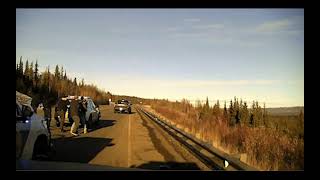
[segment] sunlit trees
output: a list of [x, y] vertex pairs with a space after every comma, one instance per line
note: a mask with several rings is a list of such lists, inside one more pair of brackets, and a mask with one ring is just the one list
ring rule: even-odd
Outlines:
[[224, 107], [224, 113], [223, 114], [225, 119], [228, 119], [228, 113], [226, 103], [226, 102], [225, 100]]
[[[297, 130], [301, 130], [299, 138], [295, 135], [291, 136], [286, 131], [285, 133], [280, 129], [266, 128], [262, 127], [264, 123], [262, 122], [268, 120], [268, 115], [265, 104], [261, 107], [257, 101], [252, 102], [252, 105], [244, 101], [236, 99], [230, 100], [229, 108], [227, 108], [227, 102], [224, 103], [223, 113], [219, 114], [213, 112], [219, 108], [219, 100], [211, 107], [209, 107], [209, 114], [204, 114], [205, 110], [209, 103], [207, 98], [204, 103], [197, 99], [195, 107], [188, 106], [188, 101], [184, 99], [180, 101], [169, 102], [165, 100], [160, 100], [154, 99], [146, 100], [151, 106], [150, 111], [154, 112], [162, 118], [174, 123], [176, 127], [181, 127], [181, 130], [186, 132], [217, 148], [221, 149], [230, 154], [237, 154], [246, 153], [248, 157], [246, 163], [258, 167], [262, 170], [298, 169], [304, 166], [303, 128], [299, 127]], [[299, 115], [300, 125], [303, 126], [304, 116], [302, 110]], [[236, 125], [237, 118], [239, 122]]]
[[54, 71], [54, 75], [50, 71], [50, 67], [48, 66], [46, 67], [44, 72], [39, 73], [39, 65], [37, 60], [34, 66], [32, 61], [30, 64], [29, 60], [26, 61], [24, 69], [22, 57], [20, 57], [20, 61], [16, 66], [16, 90], [33, 97], [33, 102], [37, 104], [41, 102], [51, 105], [55, 104], [58, 98], [69, 95], [80, 95], [89, 96], [97, 103], [101, 104], [105, 104], [110, 96], [111, 98], [111, 93], [107, 94], [106, 92], [99, 89], [96, 86], [84, 84], [84, 79], [82, 79], [81, 83], [77, 83], [77, 78], [72, 79], [67, 77], [66, 70], [62, 66], [56, 65]]
[[249, 124], [249, 112], [248, 107], [246, 102], [244, 102], [244, 104], [241, 109], [241, 123], [242, 125], [246, 125]]
[[235, 105], [232, 100], [230, 100], [229, 111], [229, 125], [233, 126], [234, 124], [235, 126]]

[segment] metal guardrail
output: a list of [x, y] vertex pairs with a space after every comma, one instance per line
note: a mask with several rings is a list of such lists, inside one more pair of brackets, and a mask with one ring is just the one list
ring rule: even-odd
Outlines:
[[152, 120], [158, 124], [178, 141], [187, 147], [188, 150], [211, 169], [214, 170], [227, 170], [225, 166], [226, 161], [232, 169], [239, 170], [252, 171], [256, 171], [259, 169], [254, 168], [227, 154], [222, 152], [219, 150], [207, 144], [184, 132], [177, 128], [170, 125], [155, 115], [147, 111], [140, 107], [135, 107], [139, 113], [142, 113]]

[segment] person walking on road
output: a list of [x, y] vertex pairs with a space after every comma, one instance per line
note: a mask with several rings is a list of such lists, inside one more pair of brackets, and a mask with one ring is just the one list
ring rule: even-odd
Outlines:
[[87, 126], [86, 115], [87, 107], [87, 103], [83, 96], [81, 96], [81, 99], [79, 103], [79, 115], [81, 122], [82, 126], [83, 124], [84, 130], [84, 134], [88, 133], [87, 132]]
[[71, 127], [70, 132], [72, 135], [77, 136], [78, 136], [78, 133], [77, 133], [79, 125], [80, 120], [78, 110], [79, 112], [79, 102], [78, 104], [77, 100], [69, 100], [71, 101], [70, 104], [70, 111], [68, 115], [68, 116], [72, 117], [73, 121], [74, 121]]

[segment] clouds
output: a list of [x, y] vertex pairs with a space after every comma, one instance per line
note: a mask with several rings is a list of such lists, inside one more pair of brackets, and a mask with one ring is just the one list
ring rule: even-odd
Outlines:
[[266, 22], [261, 24], [256, 27], [256, 31], [259, 32], [275, 32], [287, 29], [292, 23], [292, 22], [287, 19], [283, 19], [285, 20], [279, 20]]
[[187, 30], [191, 36], [192, 32], [193, 34], [197, 33], [198, 34], [202, 34], [207, 32], [211, 30], [221, 30], [226, 26], [223, 24], [219, 24], [212, 23], [210, 24], [196, 24], [189, 26], [181, 26], [183, 25], [170, 27], [165, 28], [165, 31], [168, 32], [175, 32], [183, 34], [183, 33], [186, 34]]
[[195, 25], [191, 27], [195, 29], [205, 30], [220, 29], [222, 29], [226, 26], [223, 24], [206, 24], [202, 25]]
[[176, 31], [180, 29], [177, 27], [169, 27], [165, 29], [167, 30], [165, 31]]
[[262, 23], [257, 25], [254, 29], [254, 30], [256, 33], [265, 34], [270, 34], [285, 33], [289, 35], [297, 35], [303, 33], [304, 29], [304, 20], [302, 16], [293, 16], [291, 17], [282, 19], [265, 21], [265, 22]]
[[172, 38], [181, 38], [186, 39], [191, 38], [195, 38], [199, 40], [205, 40], [216, 37], [217, 38], [221, 36], [220, 32], [222, 32], [225, 27], [225, 25], [221, 23], [211, 23], [213, 22], [207, 23], [203, 22], [201, 23], [199, 19], [191, 18], [193, 19], [184, 19], [185, 22], [194, 22], [191, 24], [179, 24], [175, 26], [169, 27], [166, 28], [166, 32], [170, 34], [167, 35]]
[[182, 21], [186, 22], [198, 22], [201, 20], [198, 18], [187, 18]]
[[[272, 43], [277, 46], [284, 45], [288, 40], [293, 41], [298, 40], [303, 41], [304, 23], [303, 15], [293, 15], [291, 16], [286, 16], [274, 18], [272, 16], [262, 18], [254, 22], [246, 23], [237, 23], [232, 19], [215, 20], [205, 19], [192, 18], [184, 19], [180, 24], [176, 22], [175, 26], [167, 27], [166, 36], [170, 38], [174, 38], [177, 42], [181, 40], [181, 41], [193, 43], [194, 41], [208, 43], [211, 45], [220, 45], [227, 46], [231, 48], [249, 48], [249, 49], [261, 47], [271, 47]], [[189, 23], [182, 23], [184, 22], [191, 22]]]

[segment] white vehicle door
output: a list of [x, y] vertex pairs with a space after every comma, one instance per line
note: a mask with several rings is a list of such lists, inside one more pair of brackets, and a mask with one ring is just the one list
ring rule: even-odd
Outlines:
[[90, 112], [92, 116], [92, 120], [95, 121], [97, 120], [97, 114], [95, 108], [95, 106], [92, 100], [90, 99], [88, 102], [88, 106], [90, 103]]
[[24, 106], [18, 106], [20, 105], [16, 104], [16, 158], [20, 158], [22, 154], [30, 132], [31, 126], [30, 118], [29, 120], [27, 117], [23, 117], [22, 111], [22, 107]]
[[92, 103], [93, 113], [95, 122], [98, 118], [98, 114], [96, 110], [96, 107], [93, 101], [91, 101]]

